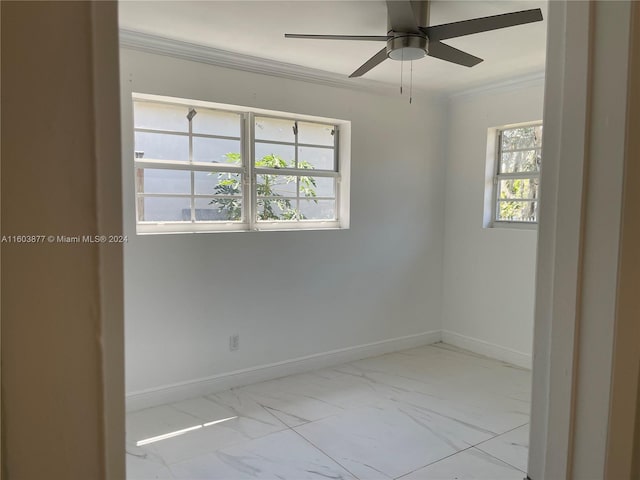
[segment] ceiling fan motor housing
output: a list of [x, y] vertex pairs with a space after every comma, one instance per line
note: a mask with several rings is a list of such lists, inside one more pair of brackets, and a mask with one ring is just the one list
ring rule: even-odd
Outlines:
[[409, 33], [399, 33], [393, 32], [393, 37], [388, 39], [386, 49], [388, 57], [394, 60], [403, 61], [420, 59], [428, 54], [428, 47], [429, 41], [425, 34]]

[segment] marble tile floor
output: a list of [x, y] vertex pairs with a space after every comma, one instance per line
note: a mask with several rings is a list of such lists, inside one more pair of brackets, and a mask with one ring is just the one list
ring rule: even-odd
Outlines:
[[[522, 480], [526, 475], [531, 376], [529, 371], [440, 343], [348, 363], [335, 367], [286, 377], [127, 414], [127, 480], [170, 479], [196, 480], [277, 479], [285, 480], [330, 479], [390, 480], [445, 479]], [[161, 436], [169, 437], [138, 446], [138, 442]]]

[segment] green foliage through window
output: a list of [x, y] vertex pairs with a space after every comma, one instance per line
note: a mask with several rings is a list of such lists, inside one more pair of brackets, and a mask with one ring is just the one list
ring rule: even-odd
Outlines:
[[[305, 218], [297, 206], [297, 199], [301, 197], [313, 200], [316, 204], [316, 182], [313, 177], [302, 175], [280, 175], [259, 173], [260, 180], [256, 184], [257, 204], [258, 210], [257, 214], [258, 220], [301, 220]], [[218, 183], [215, 188], [215, 194], [227, 197], [212, 199], [209, 204], [217, 206], [217, 211], [228, 220], [240, 220], [242, 214], [240, 181], [230, 173], [220, 172], [211, 174], [218, 175]], [[297, 168], [294, 164], [289, 164], [277, 154], [268, 154], [256, 160], [255, 167], [274, 169]], [[228, 153], [224, 156], [226, 162], [236, 165], [241, 165], [241, 155], [237, 153]], [[315, 168], [307, 161], [298, 161], [297, 169], [311, 170]], [[237, 198], [228, 198], [234, 196]]]
[[539, 175], [542, 159], [541, 155], [542, 137], [542, 125], [527, 126], [505, 129], [500, 132], [500, 137], [496, 186], [496, 200], [497, 204], [496, 221], [520, 222], [537, 223], [537, 214], [539, 195]]

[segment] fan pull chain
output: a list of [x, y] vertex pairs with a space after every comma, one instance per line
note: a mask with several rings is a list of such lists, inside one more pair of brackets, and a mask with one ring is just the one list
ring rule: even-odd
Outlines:
[[402, 49], [401, 54], [401, 70], [400, 93], [402, 96], [403, 92], [403, 68], [404, 62], [403, 55], [404, 51]]
[[413, 79], [412, 81], [413, 73], [413, 62], [411, 59], [410, 64], [411, 62], [410, 69], [410, 97], [409, 102], [411, 105], [412, 101], [412, 85]]

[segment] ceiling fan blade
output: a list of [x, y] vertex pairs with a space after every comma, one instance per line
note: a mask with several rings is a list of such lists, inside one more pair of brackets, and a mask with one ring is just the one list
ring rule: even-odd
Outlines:
[[390, 29], [397, 32], [410, 33], [418, 33], [419, 31], [417, 22], [413, 8], [410, 0], [386, 0], [389, 24]]
[[479, 18], [439, 25], [419, 28], [431, 39], [436, 41], [489, 31], [543, 20], [541, 9], [531, 9], [522, 11]]
[[387, 59], [387, 52], [385, 47], [368, 60], [360, 67], [349, 76], [349, 78], [358, 77], [363, 75]]
[[471, 67], [483, 61], [483, 59], [479, 58], [440, 42], [435, 41], [429, 43], [428, 55], [443, 60], [465, 66]]
[[285, 38], [319, 39], [340, 40], [349, 40], [372, 41], [387, 41], [389, 37], [385, 36], [367, 36], [345, 35], [319, 35], [297, 34], [284, 34]]

